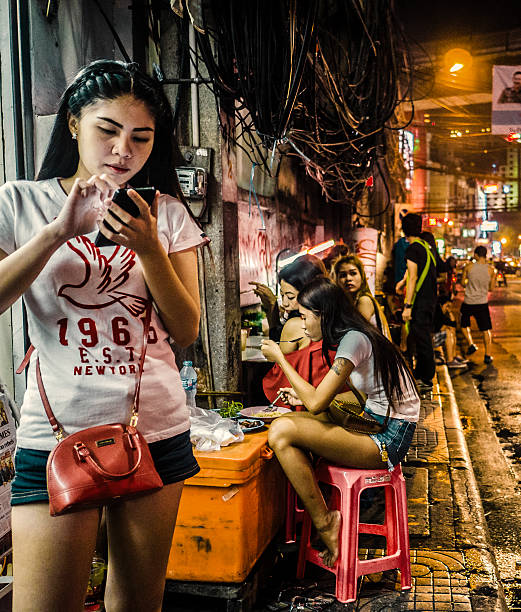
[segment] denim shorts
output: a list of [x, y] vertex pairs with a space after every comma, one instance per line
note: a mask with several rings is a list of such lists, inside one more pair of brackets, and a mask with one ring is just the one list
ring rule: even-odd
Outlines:
[[[384, 443], [388, 454], [388, 468], [390, 472], [405, 458], [413, 438], [417, 423], [408, 421], [403, 419], [389, 418], [388, 424], [386, 429], [383, 433], [369, 434], [381, 451]], [[370, 410], [365, 408], [366, 413], [380, 423], [383, 423], [385, 419], [384, 415], [377, 414]]]
[[[50, 451], [27, 449], [18, 447], [14, 456], [15, 476], [11, 484], [11, 505], [17, 505], [26, 503], [48, 501], [48, 497], [46, 481], [46, 465]], [[149, 447], [155, 467], [165, 485], [182, 481], [191, 477], [198, 473], [200, 469], [194, 457], [190, 440], [190, 430], [169, 438], [151, 443]]]

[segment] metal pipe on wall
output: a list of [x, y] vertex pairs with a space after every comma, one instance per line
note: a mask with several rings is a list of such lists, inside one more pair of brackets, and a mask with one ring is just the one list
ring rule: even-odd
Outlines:
[[10, 29], [9, 34], [11, 55], [10, 53], [12, 81], [13, 113], [12, 113], [14, 137], [15, 151], [14, 149], [16, 179], [22, 179], [26, 178], [25, 171], [25, 164], [23, 130], [22, 99], [20, 77], [20, 56], [19, 41], [18, 18], [18, 4], [17, 0], [10, 0], [8, 4]]
[[189, 40], [190, 62], [191, 101], [192, 142], [192, 146], [196, 147], [200, 147], [199, 122], [199, 101], [197, 77], [197, 62], [196, 47], [195, 30], [193, 25], [190, 21], [189, 28]]

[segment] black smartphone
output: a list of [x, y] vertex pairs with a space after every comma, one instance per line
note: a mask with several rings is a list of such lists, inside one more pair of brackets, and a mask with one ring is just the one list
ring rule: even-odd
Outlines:
[[[128, 195], [126, 187], [115, 191], [112, 200], [133, 217], [139, 217], [139, 210], [137, 206]], [[141, 188], [133, 188], [147, 203], [150, 207], [154, 199], [156, 191], [155, 187], [143, 187]], [[94, 244], [99, 247], [109, 246], [113, 246], [116, 244], [100, 232], [99, 231]], [[115, 231], [109, 223], [104, 220], [103, 223], [110, 231]]]

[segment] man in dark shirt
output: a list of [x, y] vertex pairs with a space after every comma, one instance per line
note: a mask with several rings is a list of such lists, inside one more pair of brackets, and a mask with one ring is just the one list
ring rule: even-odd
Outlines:
[[521, 71], [516, 71], [512, 77], [512, 87], [506, 87], [502, 92], [498, 100], [498, 104], [509, 103], [521, 103]]
[[[406, 288], [404, 309], [402, 316], [405, 322], [409, 321], [409, 332], [407, 340], [408, 354], [416, 356], [416, 363], [414, 373], [420, 392], [426, 392], [432, 390], [432, 382], [435, 372], [435, 364], [434, 353], [431, 336], [433, 330], [434, 314], [437, 294], [436, 273], [436, 261], [429, 245], [420, 238], [422, 227], [422, 219], [420, 215], [409, 213], [402, 219], [402, 230], [410, 244], [406, 251], [407, 273], [403, 280], [396, 286], [399, 291], [404, 284]], [[428, 266], [426, 274], [421, 281], [426, 266]]]

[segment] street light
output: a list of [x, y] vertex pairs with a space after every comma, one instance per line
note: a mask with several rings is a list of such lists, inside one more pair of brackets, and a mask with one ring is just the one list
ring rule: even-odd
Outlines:
[[504, 237], [500, 239], [501, 244], [504, 245], [507, 243], [507, 239]]
[[467, 50], [460, 48], [452, 48], [444, 55], [444, 63], [445, 67], [451, 74], [455, 74], [463, 69], [468, 69], [472, 64], [472, 56]]

